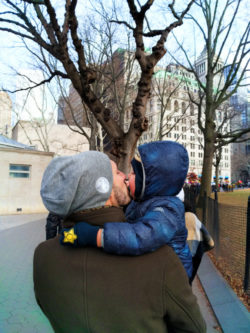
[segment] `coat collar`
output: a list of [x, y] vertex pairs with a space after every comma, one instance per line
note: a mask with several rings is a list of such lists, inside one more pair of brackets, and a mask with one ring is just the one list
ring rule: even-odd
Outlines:
[[69, 228], [75, 225], [76, 223], [81, 222], [86, 222], [92, 225], [98, 226], [102, 227], [106, 222], [124, 222], [126, 221], [125, 216], [123, 210], [123, 208], [119, 207], [103, 206], [105, 207], [100, 207], [86, 210], [74, 213], [67, 217], [63, 222], [63, 227], [65, 228]]

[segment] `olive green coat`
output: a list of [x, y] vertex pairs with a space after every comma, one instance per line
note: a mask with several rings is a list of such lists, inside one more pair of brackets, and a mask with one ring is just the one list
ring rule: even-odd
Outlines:
[[[178, 257], [170, 247], [165, 246], [152, 253], [135, 257], [111, 255], [98, 248], [74, 248], [60, 246], [58, 237], [40, 244], [35, 251], [34, 258], [34, 287], [37, 301], [56, 332], [75, 333], [81, 332], [102, 333], [153, 333], [180, 332], [201, 333], [206, 332], [205, 324], [195, 298], [189, 285], [187, 275]], [[87, 221], [92, 224], [101, 226], [106, 221], [120, 221], [125, 219], [121, 209], [113, 207], [75, 214], [74, 221]], [[75, 223], [71, 220], [67, 225]]]

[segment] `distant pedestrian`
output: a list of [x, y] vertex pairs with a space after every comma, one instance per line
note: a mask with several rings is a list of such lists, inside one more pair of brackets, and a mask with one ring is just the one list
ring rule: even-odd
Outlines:
[[50, 212], [47, 217], [46, 228], [46, 240], [56, 237], [61, 231], [62, 227], [62, 218], [59, 216]]
[[203, 224], [194, 213], [191, 206], [190, 201], [185, 198], [184, 200], [185, 212], [185, 217], [186, 227], [188, 231], [187, 242], [189, 246], [192, 255], [193, 267], [193, 272], [192, 276], [191, 281], [192, 282], [196, 274], [201, 262], [204, 253], [214, 248], [214, 243], [213, 239]]

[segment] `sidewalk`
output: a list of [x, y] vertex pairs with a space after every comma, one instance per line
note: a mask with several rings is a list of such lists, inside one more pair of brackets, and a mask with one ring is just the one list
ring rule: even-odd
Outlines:
[[0, 215], [0, 232], [11, 228], [20, 226], [27, 223], [34, 222], [43, 219], [45, 224], [45, 220], [48, 214], [46, 213], [41, 213], [39, 214], [25, 214], [5, 215]]
[[206, 322], [207, 328], [207, 333], [217, 333], [222, 332], [222, 331], [209, 302], [200, 282], [199, 278], [196, 277], [192, 285], [193, 293], [196, 295], [199, 306], [203, 316]]
[[[0, 216], [0, 269], [1, 273], [0, 278], [0, 333], [54, 333], [47, 319], [41, 311], [35, 300], [33, 290], [32, 265], [33, 255], [35, 247], [45, 238], [45, 222], [46, 214], [34, 214], [28, 215]], [[218, 328], [218, 324], [217, 320], [198, 279], [195, 279], [193, 289], [208, 327], [207, 333], [222, 332]], [[200, 271], [200, 280], [204, 283], [205, 272]], [[246, 331], [236, 330], [234, 333], [248, 332]], [[214, 273], [209, 264], [208, 269]], [[209, 294], [212, 290], [206, 289]], [[225, 311], [227, 311], [227, 305], [225, 305]], [[224, 330], [225, 333], [232, 332]], [[219, 290], [215, 292], [219, 294]], [[17, 226], [18, 222], [21, 225]], [[204, 266], [207, 267], [207, 262]]]
[[250, 333], [250, 314], [231, 288], [226, 282], [222, 276], [218, 271], [208, 256], [204, 255], [203, 259], [198, 271], [198, 275], [204, 290], [212, 307], [216, 317], [224, 333]]
[[[33, 279], [32, 275], [33, 267], [33, 255], [35, 247], [45, 238], [45, 218], [40, 219], [40, 215], [33, 214], [29, 216], [21, 215], [8, 216], [10, 217], [0, 216], [0, 223], [1, 227], [0, 236], [0, 304], [0, 333], [54, 333], [47, 319], [41, 311], [35, 300], [33, 289]], [[16, 226], [19, 220], [20, 226]], [[3, 231], [3, 225], [7, 226]]]

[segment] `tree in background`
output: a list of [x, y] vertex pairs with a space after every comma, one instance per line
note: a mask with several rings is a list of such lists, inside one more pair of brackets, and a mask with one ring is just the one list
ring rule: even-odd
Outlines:
[[50, 150], [49, 134], [51, 131], [55, 121], [54, 116], [54, 112], [56, 108], [56, 102], [53, 103], [53, 93], [50, 88], [46, 83], [33, 89], [29, 88], [34, 85], [34, 78], [38, 75], [40, 80], [44, 80], [42, 73], [35, 70], [24, 70], [16, 73], [18, 79], [17, 82], [17, 90], [15, 98], [15, 104], [13, 110], [13, 116], [15, 124], [18, 124], [22, 130], [27, 141], [26, 143], [31, 146], [35, 146], [39, 145], [43, 151], [49, 152]]
[[[127, 172], [131, 157], [133, 156], [137, 141], [143, 131], [147, 129], [148, 121], [145, 116], [146, 104], [149, 97], [152, 76], [156, 65], [166, 52], [164, 45], [170, 32], [183, 23], [183, 19], [194, 1], [190, 1], [184, 10], [177, 12], [174, 6], [176, 1], [172, 1], [168, 6], [175, 20], [167, 26], [152, 30], [146, 17], [155, 1], [151, 0], [146, 1], [143, 5], [137, 4], [132, 0], [126, 0], [132, 20], [132, 24], [124, 20], [124, 14], [121, 20], [117, 16], [111, 21], [115, 24], [125, 25], [132, 31], [136, 46], [135, 57], [138, 62], [141, 71], [136, 98], [132, 106], [132, 120], [127, 134], [112, 117], [111, 112], [95, 93], [92, 87], [97, 78], [97, 72], [86, 59], [86, 51], [85, 36], [80, 36], [78, 26], [77, 0], [65, 1], [65, 9], [54, 7], [50, 0], [22, 0], [18, 2], [6, 0], [3, 5], [7, 8], [0, 13], [0, 30], [18, 35], [30, 45], [34, 44], [39, 46], [40, 50], [37, 57], [46, 68], [49, 75], [45, 81], [49, 82], [57, 76], [70, 80], [73, 86], [95, 117], [112, 140], [112, 154], [118, 158], [120, 168]], [[144, 41], [145, 37], [158, 37], [150, 54], [145, 53], [145, 46]], [[50, 68], [51, 58], [57, 60], [59, 65], [55, 68]]]
[[[85, 36], [85, 56], [87, 62], [96, 73], [96, 79], [92, 86], [93, 92], [102, 103], [110, 110], [112, 118], [116, 121], [125, 132], [129, 128], [124, 128], [124, 120], [128, 112], [131, 111], [132, 100], [136, 97], [137, 89], [136, 89], [140, 74], [136, 66], [137, 61], [135, 59], [134, 52], [132, 51], [133, 37], [126, 26], [123, 34], [127, 37], [124, 42], [127, 49], [117, 48], [117, 41], [120, 32], [114, 29], [114, 25], [110, 22], [108, 13], [101, 2], [98, 13], [102, 15], [98, 22], [94, 22], [92, 15], [86, 20], [85, 25], [81, 34]], [[64, 122], [73, 130], [85, 136], [89, 142], [90, 149], [103, 151], [107, 149], [110, 143], [106, 134], [86, 104], [81, 99], [78, 93], [70, 83], [70, 90], [64, 88], [62, 80], [59, 81], [61, 100], [62, 105], [61, 109], [64, 116]], [[91, 129], [90, 134], [87, 133], [83, 126], [87, 127]], [[96, 7], [93, 12], [97, 12]]]
[[[216, 111], [237, 92], [238, 88], [247, 85], [245, 80], [249, 61], [249, 21], [244, 22], [240, 15], [240, 8], [246, 2], [239, 0], [228, 0], [222, 3], [220, 0], [212, 1], [206, 1], [198, 0], [193, 7], [193, 11], [189, 13], [187, 18], [193, 22], [195, 29], [199, 29], [199, 44], [202, 38], [205, 45], [202, 53], [205, 58], [205, 63], [199, 63], [199, 58], [194, 63], [190, 54], [190, 42], [187, 46], [178, 41], [179, 48], [183, 51], [187, 64], [188, 70], [194, 74], [198, 83], [199, 93], [199, 97], [194, 99], [191, 93], [190, 98], [191, 102], [197, 105], [198, 111], [198, 121], [199, 127], [204, 136], [204, 152], [202, 178], [201, 195], [205, 192], [211, 194], [211, 181], [213, 160], [216, 149], [220, 149], [220, 147], [236, 140], [246, 133], [250, 131], [250, 128], [237, 128], [222, 133], [216, 125]], [[240, 36], [234, 40], [232, 37], [236, 30], [239, 19], [240, 23]], [[225, 65], [220, 61], [222, 55], [226, 60]], [[226, 115], [224, 119], [229, 119]]]

